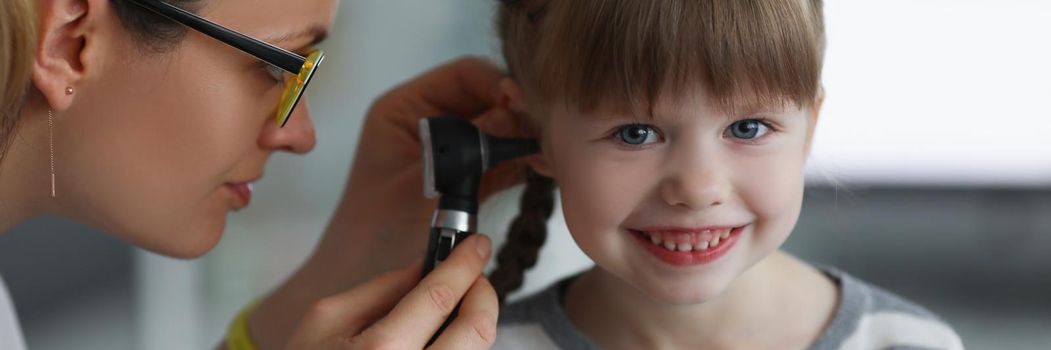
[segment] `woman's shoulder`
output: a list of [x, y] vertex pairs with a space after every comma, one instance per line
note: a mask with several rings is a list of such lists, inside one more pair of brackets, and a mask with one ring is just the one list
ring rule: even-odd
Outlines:
[[6, 289], [2, 277], [0, 277], [0, 349], [5, 349], [18, 350], [25, 349], [25, 345], [13, 306]]
[[931, 349], [964, 349], [959, 336], [947, 322], [926, 308], [901, 296], [857, 278], [843, 271], [830, 267], [818, 267], [838, 284], [840, 291], [840, 298], [834, 318], [820, 338], [810, 349], [877, 349], [904, 347]]

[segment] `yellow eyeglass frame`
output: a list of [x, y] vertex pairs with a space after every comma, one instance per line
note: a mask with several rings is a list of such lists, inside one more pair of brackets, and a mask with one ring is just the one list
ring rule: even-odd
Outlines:
[[319, 49], [315, 49], [308, 54], [298, 74], [289, 78], [277, 109], [276, 115], [278, 124], [282, 127], [286, 124], [292, 112], [297, 105], [303, 94], [307, 86], [313, 77], [317, 67], [321, 64], [325, 57], [323, 51]]

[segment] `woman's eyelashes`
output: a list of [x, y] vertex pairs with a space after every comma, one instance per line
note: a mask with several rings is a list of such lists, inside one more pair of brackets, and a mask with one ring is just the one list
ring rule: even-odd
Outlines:
[[[263, 70], [267, 73], [267, 76], [279, 85], [283, 85], [289, 78], [289, 73], [282, 69], [272, 64], [268, 63], [264, 61], [259, 61], [262, 65]], [[312, 47], [307, 48], [295, 51], [295, 53], [305, 57], [314, 49]]]
[[269, 78], [271, 78], [276, 84], [280, 84], [284, 83], [286, 79], [284, 70], [273, 65], [264, 62], [263, 67], [267, 74]]

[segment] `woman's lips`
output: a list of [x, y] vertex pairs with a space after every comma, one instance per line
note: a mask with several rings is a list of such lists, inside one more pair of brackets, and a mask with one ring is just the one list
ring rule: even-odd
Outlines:
[[714, 261], [725, 255], [734, 245], [742, 232], [747, 225], [732, 228], [696, 230], [673, 230], [651, 231], [629, 230], [637, 242], [647, 251], [666, 263], [675, 266], [690, 266], [706, 264]]
[[253, 187], [252, 183], [248, 182], [241, 182], [237, 183], [228, 183], [224, 186], [233, 192], [237, 196], [240, 201], [238, 209], [243, 208], [248, 206], [251, 200], [252, 193]]

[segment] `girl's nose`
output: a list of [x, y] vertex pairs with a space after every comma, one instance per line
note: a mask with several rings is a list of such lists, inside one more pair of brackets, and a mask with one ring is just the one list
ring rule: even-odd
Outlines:
[[725, 169], [719, 166], [719, 162], [713, 155], [706, 155], [701, 152], [683, 152], [682, 157], [674, 157], [670, 163], [668, 175], [662, 181], [660, 189], [661, 195], [666, 203], [673, 206], [696, 210], [720, 205], [725, 202], [731, 191], [731, 186]]
[[303, 96], [299, 104], [293, 111], [284, 127], [280, 127], [272, 118], [268, 119], [259, 140], [260, 146], [266, 150], [285, 151], [300, 154], [310, 152], [314, 147], [316, 143], [315, 129], [310, 115], [306, 96]]

